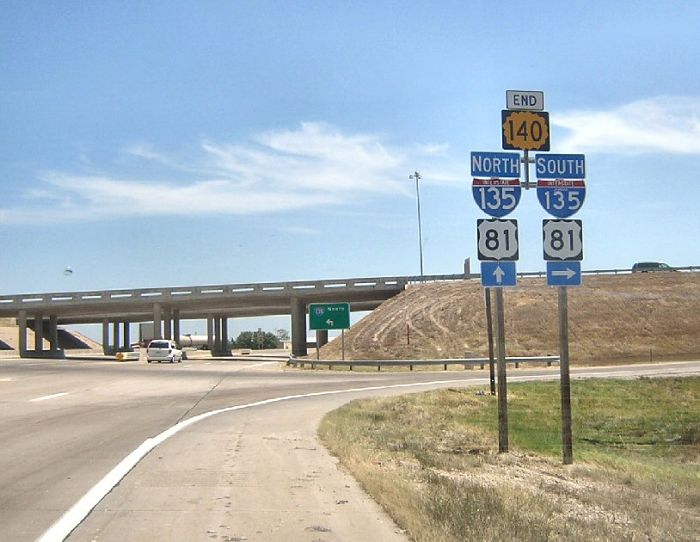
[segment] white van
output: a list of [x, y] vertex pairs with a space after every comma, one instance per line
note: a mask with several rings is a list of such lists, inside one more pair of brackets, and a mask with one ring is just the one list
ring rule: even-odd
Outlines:
[[150, 363], [154, 361], [160, 362], [165, 361], [172, 363], [177, 361], [178, 363], [182, 361], [183, 354], [174, 341], [163, 339], [157, 339], [150, 341], [146, 351], [147, 362]]

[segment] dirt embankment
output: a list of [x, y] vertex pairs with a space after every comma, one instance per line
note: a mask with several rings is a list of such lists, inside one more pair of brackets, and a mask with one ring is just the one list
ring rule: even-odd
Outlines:
[[[569, 289], [570, 354], [572, 363], [584, 364], [608, 360], [643, 361], [700, 356], [700, 273], [671, 272], [606, 276], [584, 276], [584, 286]], [[414, 285], [385, 303], [345, 333], [346, 359], [402, 359], [480, 357], [488, 355], [484, 291], [477, 280]], [[505, 289], [506, 349], [509, 356], [558, 354], [558, 323], [557, 290], [546, 286], [544, 279], [520, 279], [517, 288]], [[321, 359], [339, 359], [342, 353], [339, 337], [321, 349]]]

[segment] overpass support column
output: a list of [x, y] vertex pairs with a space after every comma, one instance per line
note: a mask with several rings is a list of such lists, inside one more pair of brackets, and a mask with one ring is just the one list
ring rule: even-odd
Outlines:
[[123, 323], [124, 327], [123, 342], [123, 346], [122, 350], [126, 352], [130, 352], [134, 350], [131, 348], [130, 333], [130, 321], [126, 321]]
[[103, 354], [107, 355], [110, 354], [109, 335], [109, 320], [103, 320], [102, 325], [102, 338]]
[[291, 302], [292, 354], [296, 356], [307, 356], [306, 315], [306, 303], [302, 300], [298, 298], [293, 298]]
[[328, 330], [316, 330], [317, 342], [319, 347], [321, 347], [327, 344], [328, 342]]
[[58, 352], [60, 348], [59, 346], [57, 316], [51, 315], [49, 318], [49, 332], [50, 352], [54, 353]]
[[170, 308], [166, 308], [163, 313], [164, 314], [163, 321], [163, 332], [164, 330], [163, 337], [165, 339], [173, 339], [172, 332], [172, 325], [171, 310]]
[[212, 315], [207, 315], [207, 342], [208, 348], [211, 354], [215, 353], [214, 352], [214, 347], [213, 328], [214, 320]]
[[120, 350], [120, 321], [115, 321], [112, 325], [113, 331], [112, 336], [113, 340], [112, 351], [116, 353]]
[[173, 331], [173, 338], [179, 346], [180, 344], [180, 338], [181, 334], [180, 329], [180, 313], [179, 309], [173, 309], [172, 313]]
[[43, 340], [44, 336], [43, 329], [43, 313], [35, 313], [34, 323], [35, 345], [35, 352], [38, 353], [43, 352]]
[[20, 357], [27, 357], [27, 315], [25, 310], [21, 310], [18, 316], [17, 321], [19, 332], [19, 336], [18, 341]]
[[227, 356], [231, 355], [231, 349], [229, 344], [228, 331], [228, 319], [226, 316], [222, 316], [221, 323], [221, 350], [223, 354]]
[[156, 303], [153, 310], [154, 314], [154, 327], [153, 331], [155, 339], [163, 339], [162, 330], [162, 308], [160, 304]]
[[221, 317], [214, 317], [214, 348], [216, 355], [220, 355], [222, 351], [221, 340]]

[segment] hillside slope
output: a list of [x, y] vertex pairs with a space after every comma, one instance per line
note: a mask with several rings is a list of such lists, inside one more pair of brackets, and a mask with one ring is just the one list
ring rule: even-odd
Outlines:
[[[593, 363], [605, 360], [651, 360], [677, 358], [700, 355], [700, 273], [679, 273], [584, 276], [584, 286], [569, 289], [570, 356], [573, 363]], [[346, 359], [399, 359], [481, 357], [488, 355], [484, 292], [477, 279], [414, 285], [387, 302], [345, 332]], [[505, 289], [506, 347], [508, 356], [558, 354], [558, 325], [557, 290], [546, 286], [544, 279], [521, 279], [516, 288]], [[338, 338], [321, 349], [321, 359], [340, 359], [342, 342]]]

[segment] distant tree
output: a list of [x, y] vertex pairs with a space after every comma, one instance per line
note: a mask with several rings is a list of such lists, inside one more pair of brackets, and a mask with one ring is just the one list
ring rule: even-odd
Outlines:
[[243, 348], [255, 350], [268, 349], [275, 349], [280, 347], [280, 343], [277, 336], [270, 332], [265, 332], [261, 330], [256, 331], [247, 331], [241, 332], [233, 343], [233, 348]]

